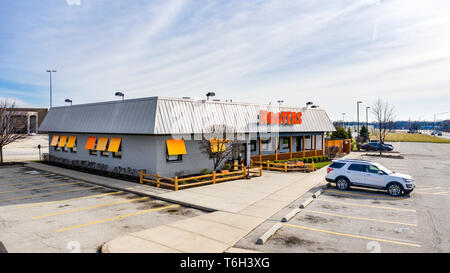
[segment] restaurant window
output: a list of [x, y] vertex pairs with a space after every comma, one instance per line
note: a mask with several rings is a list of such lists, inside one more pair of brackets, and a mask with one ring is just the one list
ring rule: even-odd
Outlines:
[[261, 142], [261, 150], [267, 150], [265, 151], [269, 150], [269, 147], [270, 139], [262, 139]]
[[183, 139], [178, 139], [180, 140], [174, 139], [167, 139], [166, 141], [166, 145], [167, 149], [166, 150], [167, 154], [166, 155], [166, 159], [168, 162], [181, 161], [182, 161], [182, 155], [186, 154], [186, 149], [185, 144]]
[[119, 148], [117, 152], [113, 152], [113, 157], [117, 158], [121, 158], [122, 156], [122, 152], [121, 145], [120, 143]]
[[281, 149], [287, 149], [291, 148], [289, 146], [289, 137], [281, 137], [280, 140], [280, 145]]
[[250, 143], [250, 147], [252, 152], [256, 151], [257, 150], [256, 145], [257, 147], [257, 141], [255, 140], [251, 140]]
[[72, 148], [70, 148], [72, 153], [77, 153], [77, 142], [76, 139]]

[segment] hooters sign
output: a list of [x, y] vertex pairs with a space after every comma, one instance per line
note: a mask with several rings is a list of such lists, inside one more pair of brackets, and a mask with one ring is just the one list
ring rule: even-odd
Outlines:
[[271, 124], [286, 125], [292, 125], [296, 124], [300, 125], [302, 122], [302, 113], [300, 112], [281, 112], [275, 113], [267, 111], [260, 111], [259, 120], [259, 124], [264, 125], [268, 125], [266, 124], [273, 125]]

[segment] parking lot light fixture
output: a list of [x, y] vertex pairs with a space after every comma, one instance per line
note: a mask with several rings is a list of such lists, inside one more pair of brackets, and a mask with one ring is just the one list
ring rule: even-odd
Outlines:
[[368, 109], [370, 109], [370, 106], [366, 106], [366, 127], [368, 130]]
[[309, 105], [313, 105], [313, 103], [314, 102], [310, 101], [306, 103], [306, 107], [307, 109]]
[[124, 93], [120, 92], [116, 92], [115, 95], [115, 96], [119, 96], [123, 98], [121, 99], [124, 100]]
[[72, 107], [72, 100], [70, 99], [65, 99], [66, 104], [67, 102], [68, 104], [69, 102]]
[[360, 136], [359, 121], [359, 104], [363, 102], [361, 101], [357, 101], [357, 134], [358, 138]]

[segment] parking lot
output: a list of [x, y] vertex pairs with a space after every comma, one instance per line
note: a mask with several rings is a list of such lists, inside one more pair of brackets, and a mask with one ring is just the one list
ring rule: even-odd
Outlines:
[[46, 172], [38, 171], [21, 166], [0, 167], [0, 241], [5, 247], [8, 252], [96, 252], [107, 241], [116, 237], [160, 225], [199, 215], [205, 212], [145, 197], [114, 190], [82, 181]]
[[240, 241], [235, 246], [263, 252], [395, 252], [448, 252], [450, 248], [450, 231], [448, 227], [450, 220], [448, 212], [450, 208], [450, 187], [448, 183], [450, 160], [449, 155], [450, 145], [446, 144], [408, 143], [392, 143], [403, 154], [404, 159], [394, 158], [362, 157], [380, 163], [393, 171], [411, 174], [416, 180], [416, 189], [409, 195], [404, 195], [400, 197], [391, 197], [383, 191], [353, 187], [347, 191], [339, 191], [333, 184], [321, 195], [286, 223], [263, 245], [257, 245], [256, 240], [273, 225], [280, 222], [281, 217], [312, 195], [314, 189], [292, 204], [281, 213], [275, 215]]

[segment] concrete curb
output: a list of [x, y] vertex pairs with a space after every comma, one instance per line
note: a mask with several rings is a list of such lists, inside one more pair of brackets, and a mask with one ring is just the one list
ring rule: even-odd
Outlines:
[[312, 196], [313, 198], [317, 198], [323, 193], [325, 189], [323, 188], [315, 192]]
[[281, 223], [277, 223], [274, 225], [267, 231], [261, 236], [257, 239], [256, 244], [262, 245], [263, 244], [272, 236], [282, 227], [282, 225]]
[[307, 208], [305, 207], [308, 206], [313, 200], [313, 198], [311, 197], [309, 198], [302, 203], [299, 207], [301, 209]]
[[300, 208], [296, 208], [294, 209], [287, 214], [282, 218], [281, 222], [287, 222], [298, 213], [302, 210]]

